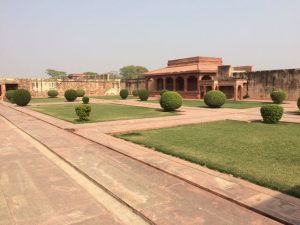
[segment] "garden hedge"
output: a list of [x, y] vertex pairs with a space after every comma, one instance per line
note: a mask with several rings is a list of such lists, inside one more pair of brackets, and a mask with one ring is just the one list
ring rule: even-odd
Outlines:
[[141, 101], [147, 101], [149, 97], [149, 91], [145, 89], [140, 89], [138, 93], [139, 97]]
[[48, 94], [48, 97], [53, 98], [57, 97], [58, 95], [58, 91], [56, 90], [49, 90], [47, 94]]
[[77, 98], [77, 91], [73, 89], [69, 89], [65, 91], [64, 95], [66, 99], [68, 102], [72, 102], [76, 100]]
[[129, 93], [127, 89], [122, 89], [120, 92], [120, 96], [122, 99], [126, 99], [128, 97]]
[[88, 120], [89, 117], [91, 112], [91, 106], [86, 104], [82, 104], [84, 105], [80, 105], [75, 108], [75, 111], [78, 117], [79, 117], [79, 121], [84, 121]]
[[167, 91], [161, 96], [160, 100], [160, 104], [162, 108], [166, 111], [174, 111], [182, 106], [182, 98], [180, 94], [174, 91]]
[[136, 89], [132, 91], [132, 95], [134, 96], [138, 96], [138, 89]]
[[82, 89], [78, 89], [76, 90], [77, 94], [77, 97], [83, 97], [85, 95], [85, 91]]
[[89, 102], [89, 97], [85, 96], [82, 98], [83, 104], [88, 104]]
[[161, 97], [164, 93], [168, 91], [169, 90], [164, 89], [160, 91], [160, 95]]
[[204, 97], [204, 101], [206, 105], [212, 108], [216, 108], [220, 107], [224, 104], [226, 100], [226, 96], [225, 95], [222, 91], [216, 90], [210, 90], [212, 91], [208, 91], [206, 95]]
[[25, 106], [29, 103], [31, 99], [31, 95], [29, 91], [25, 89], [19, 89], [15, 91], [13, 95], [13, 99], [15, 103], [19, 106]]
[[272, 100], [275, 104], [281, 104], [285, 99], [286, 101], [287, 96], [286, 92], [285, 92], [281, 90], [275, 90], [277, 91], [273, 91], [270, 95]]
[[8, 100], [9, 101], [12, 103], [14, 103], [13, 97], [14, 97], [15, 90], [8, 90], [7, 92], [6, 90], [5, 96]]
[[263, 122], [266, 123], [271, 124], [275, 124], [279, 122], [282, 117], [283, 113], [283, 107], [279, 106], [281, 105], [271, 104], [266, 105], [262, 106], [260, 110], [262, 118], [263, 118]]

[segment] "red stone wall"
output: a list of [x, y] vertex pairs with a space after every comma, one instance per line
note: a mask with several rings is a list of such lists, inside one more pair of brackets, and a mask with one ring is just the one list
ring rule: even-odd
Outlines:
[[288, 96], [288, 100], [297, 100], [300, 96], [300, 69], [289, 69], [287, 70], [278, 70], [262, 71], [258, 71], [243, 73], [234, 73], [234, 77], [242, 77], [246, 78], [248, 82], [247, 87], [250, 98], [257, 99], [270, 99], [270, 93], [275, 89], [281, 89], [287, 92]]

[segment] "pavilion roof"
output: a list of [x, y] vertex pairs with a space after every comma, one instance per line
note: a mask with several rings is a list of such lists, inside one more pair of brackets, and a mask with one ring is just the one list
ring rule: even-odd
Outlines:
[[218, 69], [218, 66], [222, 65], [222, 59], [220, 58], [207, 57], [203, 57], [197, 56], [199, 57], [194, 57], [181, 59], [171, 60], [168, 61], [168, 65], [167, 67], [151, 71], [148, 72], [144, 74], [145, 76], [166, 75], [175, 74], [196, 73], [216, 73]]

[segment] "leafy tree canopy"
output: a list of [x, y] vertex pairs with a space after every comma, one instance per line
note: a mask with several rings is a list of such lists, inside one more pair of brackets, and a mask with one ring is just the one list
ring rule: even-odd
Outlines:
[[129, 66], [125, 66], [120, 69], [120, 73], [123, 77], [125, 79], [134, 79], [143, 77], [143, 73], [148, 72], [148, 69], [142, 66], [138, 66], [130, 65]]
[[65, 77], [67, 75], [66, 72], [53, 70], [54, 69], [48, 69], [47, 68], [46, 73], [53, 78]]

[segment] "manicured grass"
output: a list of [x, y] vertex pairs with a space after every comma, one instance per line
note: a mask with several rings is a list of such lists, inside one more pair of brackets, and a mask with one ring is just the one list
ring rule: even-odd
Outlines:
[[[116, 96], [91, 96], [91, 98], [99, 99], [110, 100], [122, 100], [120, 96], [118, 95], [114, 95]], [[127, 99], [138, 99], [138, 97], [132, 96], [128, 96]]]
[[181, 126], [173, 128], [168, 128], [123, 134], [117, 134], [116, 136], [133, 142], [147, 146], [161, 152], [175, 156], [202, 165], [243, 178], [255, 183], [299, 197], [300, 197], [300, 124], [282, 123], [275, 125], [270, 125], [262, 123], [249, 123], [233, 121], [220, 121], [218, 122], [206, 123], [202, 124]]
[[[221, 107], [224, 108], [242, 109], [249, 108], [260, 107], [265, 104], [269, 104], [271, 103], [264, 102], [246, 101], [241, 101], [227, 100], [225, 104]], [[196, 107], [207, 108], [207, 106], [204, 102], [203, 100], [185, 100], [187, 99], [183, 100], [183, 106]], [[159, 100], [150, 100], [146, 102], [153, 103], [159, 103]]]
[[[131, 119], [148, 118], [155, 117], [176, 115], [176, 113], [171, 113], [165, 112], [158, 110], [149, 108], [132, 106], [128, 106], [112, 104], [90, 104], [92, 111], [88, 122], [99, 122], [116, 120]], [[32, 106], [31, 109], [54, 117], [74, 123], [82, 123], [77, 120], [77, 116], [75, 112], [75, 107], [80, 104], [63, 104], [59, 105]]]
[[59, 102], [63, 102], [67, 100], [64, 98], [32, 98], [30, 102], [31, 103], [46, 103]]

